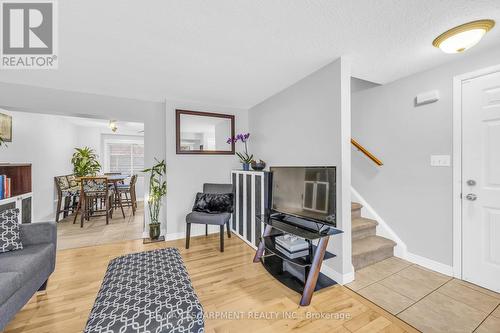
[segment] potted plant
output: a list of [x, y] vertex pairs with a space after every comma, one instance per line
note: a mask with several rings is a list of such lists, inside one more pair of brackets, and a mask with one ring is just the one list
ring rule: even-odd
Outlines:
[[149, 185], [149, 193], [148, 204], [150, 221], [149, 226], [149, 234], [151, 239], [154, 240], [158, 239], [160, 235], [160, 225], [159, 216], [163, 197], [166, 195], [167, 189], [166, 182], [164, 178], [166, 171], [166, 165], [164, 160], [159, 161], [155, 159], [157, 163], [150, 168], [143, 170], [143, 172], [150, 172]]
[[244, 170], [249, 172], [249, 166], [253, 159], [253, 154], [251, 155], [248, 154], [248, 150], [247, 143], [249, 139], [250, 135], [250, 133], [246, 133], [246, 134], [241, 133], [232, 138], [228, 138], [227, 143], [230, 144], [240, 141], [244, 143], [245, 151], [246, 152], [240, 153], [241, 152], [236, 152], [236, 154], [239, 158]]
[[71, 162], [73, 165], [73, 171], [76, 177], [92, 176], [96, 175], [101, 170], [101, 166], [98, 160], [98, 156], [92, 148], [86, 147], [81, 148], [75, 148], [75, 151], [72, 157]]

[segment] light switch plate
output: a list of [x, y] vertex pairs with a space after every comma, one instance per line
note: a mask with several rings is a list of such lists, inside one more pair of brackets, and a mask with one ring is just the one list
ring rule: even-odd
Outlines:
[[431, 159], [430, 160], [431, 166], [438, 167], [449, 167], [451, 164], [451, 159], [450, 155], [431, 155]]

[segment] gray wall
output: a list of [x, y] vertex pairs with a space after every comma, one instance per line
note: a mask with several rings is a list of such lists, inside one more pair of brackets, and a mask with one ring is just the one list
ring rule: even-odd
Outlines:
[[53, 114], [104, 119], [117, 119], [123, 121], [143, 122], [145, 127], [145, 162], [148, 166], [154, 161], [154, 157], [165, 158], [165, 140], [163, 140], [165, 129], [165, 103], [131, 99], [61, 90], [0, 82], [0, 107], [7, 109], [37, 113]]
[[[231, 170], [242, 168], [236, 155], [190, 155], [176, 154], [176, 136], [175, 109], [179, 109], [229, 114], [235, 115], [235, 133], [244, 133], [248, 131], [248, 110], [178, 101], [166, 101], [166, 130], [163, 139], [166, 143], [167, 151], [166, 161], [167, 165], [167, 225], [163, 232], [167, 234], [169, 238], [183, 238], [185, 233], [185, 217], [192, 209], [196, 193], [202, 191], [203, 183], [231, 183]], [[191, 231], [192, 235], [199, 235], [204, 234], [204, 225], [193, 225]], [[219, 232], [219, 226], [209, 226], [209, 232]], [[236, 143], [236, 152], [244, 149], [241, 143]]]
[[375, 87], [380, 86], [380, 84], [365, 80], [354, 77], [351, 77], [351, 93], [356, 93], [356, 92], [368, 89]]
[[[445, 154], [452, 155], [452, 86], [453, 76], [500, 63], [500, 48], [495, 48], [479, 54], [471, 53], [461, 56], [458, 60], [428, 71], [405, 78], [386, 85], [357, 92], [352, 95], [352, 136], [384, 162], [384, 166], [377, 167], [358, 152], [352, 153], [352, 185], [389, 225], [407, 245], [409, 252], [448, 265], [452, 265], [452, 167], [430, 167], [430, 154]], [[438, 102], [416, 107], [413, 100], [418, 93], [438, 89], [442, 98]]]
[[51, 115], [21, 112], [14, 112], [0, 109], [1, 113], [12, 115], [13, 141], [7, 144], [9, 147], [0, 147], [0, 163], [4, 162], [15, 163], [32, 163], [33, 215], [33, 221], [45, 221], [54, 219], [56, 207], [56, 195], [54, 189], [54, 176], [72, 173], [70, 158], [77, 143], [78, 126], [76, 126], [63, 117]]
[[[165, 128], [165, 103], [139, 100], [92, 94], [75, 92], [16, 84], [0, 83], [0, 108], [11, 110], [37, 113], [105, 119], [115, 119], [123, 121], [143, 122], [145, 129], [144, 137], [145, 145], [145, 165], [151, 165], [156, 157], [161, 160], [165, 158], [166, 147], [164, 138]], [[45, 149], [52, 149], [50, 146]]]
[[[350, 156], [345, 160], [345, 153], [350, 154], [348, 139], [350, 132], [348, 100], [350, 93], [350, 68], [346, 69], [346, 62], [342, 59], [338, 59], [249, 110], [249, 127], [252, 134], [251, 145], [252, 152], [256, 158], [265, 160], [268, 166], [337, 166], [337, 213], [340, 227], [344, 229], [346, 233], [342, 236], [335, 236], [331, 250], [338, 255], [334, 262], [326, 262], [337, 272], [341, 274], [349, 274], [351, 270], [350, 231]], [[342, 99], [343, 95], [347, 95], [347, 102]], [[347, 194], [343, 192], [347, 188]], [[343, 175], [348, 176], [343, 179]]]

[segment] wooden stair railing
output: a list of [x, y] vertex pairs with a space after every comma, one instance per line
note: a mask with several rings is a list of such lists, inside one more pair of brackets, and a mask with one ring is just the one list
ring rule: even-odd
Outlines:
[[360, 151], [376, 164], [379, 166], [382, 166], [383, 164], [381, 160], [380, 160], [371, 153], [364, 147], [356, 141], [355, 140], [351, 138], [351, 144], [353, 145]]

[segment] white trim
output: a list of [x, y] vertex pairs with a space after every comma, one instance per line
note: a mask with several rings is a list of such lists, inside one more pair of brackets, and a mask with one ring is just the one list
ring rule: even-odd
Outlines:
[[238, 234], [240, 233], [236, 233], [232, 234], [235, 235], [243, 241], [254, 249], [256, 250], [257, 248], [257, 246], [256, 246], [249, 241], [245, 238], [243, 237], [245, 236]]
[[426, 268], [449, 276], [454, 276], [454, 272], [453, 267], [433, 260], [424, 257], [408, 252], [407, 251], [406, 258], [402, 258], [408, 261]]
[[[135, 145], [141, 145], [145, 148], [144, 140], [144, 136], [135, 136], [131, 135], [114, 137], [112, 135], [101, 133], [101, 139], [102, 151], [105, 153], [100, 157], [103, 167], [104, 172], [110, 172], [110, 157], [109, 144], [129, 144], [130, 146]], [[131, 151], [130, 157], [131, 169], [129, 170], [130, 174], [134, 173], [133, 168], [134, 170], [133, 155]], [[136, 172], [140, 174], [140, 178], [145, 176], [142, 172]], [[145, 162], [144, 157], [143, 159], [143, 165]]]
[[351, 74], [351, 62], [348, 57], [342, 56], [340, 60], [340, 148], [340, 167], [336, 170], [341, 173], [337, 177], [337, 186], [341, 186], [337, 190], [337, 210], [342, 215], [337, 217], [338, 226], [345, 232], [340, 235], [340, 250], [338, 254], [340, 263], [339, 265], [334, 265], [335, 268], [340, 270], [343, 276], [341, 281], [346, 281], [345, 276], [354, 275], [354, 268], [352, 264], [352, 247], [351, 218], [351, 203], [350, 199], [351, 179], [351, 92], [350, 88]]
[[323, 264], [320, 271], [328, 277], [332, 279], [338, 283], [339, 284], [343, 285], [351, 282], [354, 281], [354, 270], [349, 272], [345, 274], [341, 274], [339, 273], [329, 266]]
[[462, 122], [462, 82], [468, 80], [500, 71], [500, 65], [496, 65], [453, 77], [453, 276], [457, 278], [462, 278], [462, 201], [461, 197], [462, 189]]
[[254, 244], [255, 242], [255, 189], [256, 191], [255, 185], [255, 181], [256, 175], [252, 173], [251, 178], [251, 243]]
[[[261, 221], [261, 235], [263, 234], [265, 226], [262, 218], [265, 214], [265, 176], [263, 172], [260, 176], [261, 178], [261, 216], [259, 217]], [[269, 177], [268, 180], [269, 182]]]
[[394, 249], [394, 255], [401, 258], [405, 259], [407, 255], [407, 246], [384, 220], [366, 200], [351, 186], [351, 197], [352, 201], [360, 203], [363, 206], [362, 211], [362, 216], [375, 220], [379, 223], [376, 229], [376, 234], [383, 237], [390, 239], [397, 243], [397, 245]]
[[[185, 232], [179, 232], [175, 233], [167, 233], [165, 236], [165, 241], [177, 240], [186, 238], [186, 236]], [[202, 236], [206, 234], [205, 233], [204, 229], [200, 231], [195, 231], [191, 233], [190, 238], [198, 236]], [[211, 234], [217, 234], [221, 231], [211, 231], [213, 232], [208, 232], [209, 236]], [[147, 238], [149, 235], [147, 232], [143, 233], [143, 237]]]
[[238, 234], [239, 226], [239, 185], [239, 175], [240, 174], [236, 173], [236, 182], [235, 186], [236, 202], [235, 213], [236, 219], [235, 226], [234, 230], [235, 234]]
[[47, 216], [36, 221], [34, 219], [34, 205], [33, 192], [29, 192], [27, 193], [21, 194], [16, 196], [12, 196], [8, 198], [2, 199], [0, 201], [0, 205], [6, 205], [4, 204], [14, 203], [16, 204], [16, 208], [19, 209], [19, 215], [22, 219], [22, 200], [26, 199], [27, 198], [31, 198], [31, 216], [30, 220], [32, 223], [40, 221], [46, 222], [44, 221], [54, 220], [54, 214], [50, 214]]
[[19, 196], [12, 196], [8, 198], [2, 199], [0, 201], [0, 205], [8, 204], [14, 202], [16, 202], [21, 195], [17, 195]]
[[262, 175], [266, 172], [262, 171], [252, 171], [236, 170], [232, 170], [231, 173], [239, 174], [243, 174], [258, 175]]
[[248, 225], [247, 216], [247, 199], [248, 201], [247, 194], [247, 179], [246, 175], [243, 174], [243, 236], [246, 240], [247, 238], [247, 223]]

